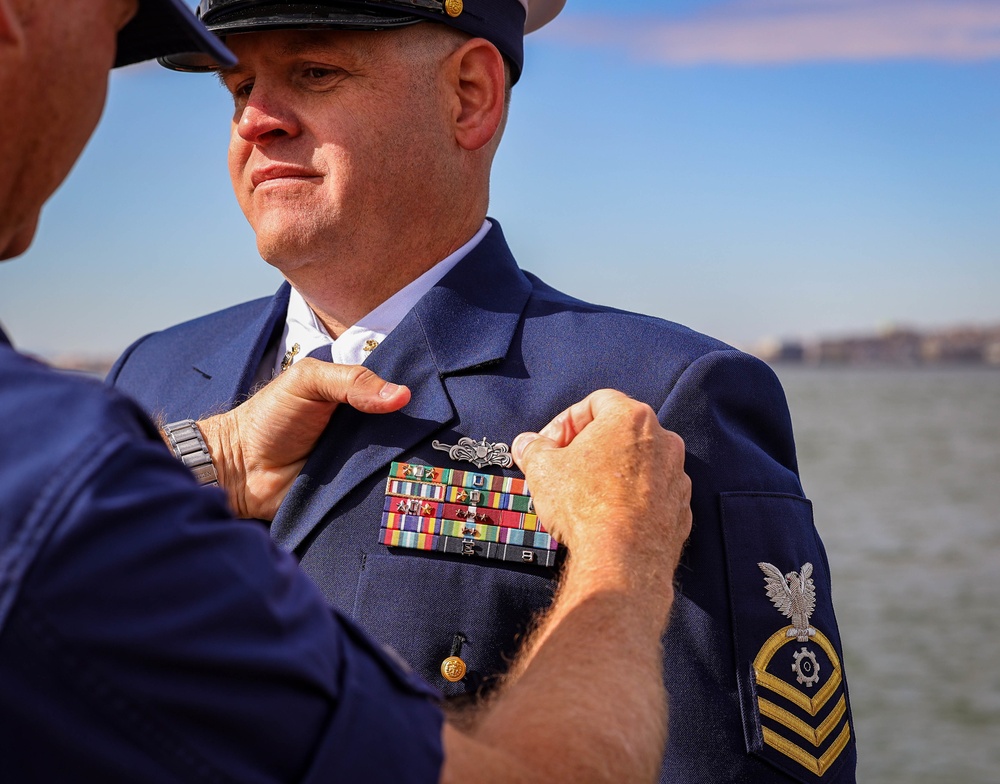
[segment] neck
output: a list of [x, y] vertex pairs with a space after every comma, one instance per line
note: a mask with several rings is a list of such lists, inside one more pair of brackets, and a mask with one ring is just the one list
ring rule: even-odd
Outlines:
[[332, 336], [336, 338], [363, 317], [468, 242], [482, 226], [484, 215], [469, 221], [447, 237], [443, 232], [423, 242], [400, 242], [400, 236], [391, 245], [355, 254], [337, 254], [301, 265], [285, 272], [285, 278], [305, 299]]

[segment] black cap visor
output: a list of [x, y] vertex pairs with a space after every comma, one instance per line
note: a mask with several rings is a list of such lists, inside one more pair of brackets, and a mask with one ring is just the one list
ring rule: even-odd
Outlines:
[[218, 37], [208, 32], [182, 0], [141, 0], [136, 14], [118, 35], [115, 68], [147, 60], [175, 55], [191, 54], [214, 67], [227, 67], [235, 64], [235, 59]]
[[[345, 2], [332, 5], [312, 3], [270, 3], [249, 1], [241, 4], [232, 4], [224, 10], [205, 12], [203, 20], [212, 31], [221, 37], [231, 34], [287, 29], [329, 29], [375, 31], [394, 29], [425, 21], [427, 17], [413, 15], [396, 9], [365, 7], [350, 7]], [[159, 57], [160, 64], [175, 70], [195, 72], [217, 70], [218, 66], [212, 58], [195, 52]]]

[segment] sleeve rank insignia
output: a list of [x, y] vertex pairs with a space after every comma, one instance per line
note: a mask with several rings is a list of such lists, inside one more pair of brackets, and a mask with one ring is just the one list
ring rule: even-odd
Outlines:
[[535, 513], [531, 496], [524, 479], [414, 464], [394, 462], [389, 470], [379, 541], [384, 545], [550, 567], [554, 565], [558, 543], [544, 530]]
[[764, 574], [766, 592], [774, 607], [791, 622], [770, 636], [752, 662], [764, 743], [817, 777], [822, 778], [850, 742], [851, 734], [841, 663], [834, 646], [822, 632], [809, 623], [816, 608], [816, 591], [812, 576], [812, 563], [804, 563], [798, 572], [792, 571], [786, 574], [770, 563], [760, 562], [758, 566]]

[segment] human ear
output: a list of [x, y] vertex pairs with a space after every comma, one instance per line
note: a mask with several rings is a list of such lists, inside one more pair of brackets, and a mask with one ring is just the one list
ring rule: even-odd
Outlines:
[[494, 45], [483, 39], [472, 39], [454, 52], [448, 59], [449, 87], [452, 93], [452, 122], [456, 141], [464, 149], [472, 151], [482, 148], [493, 139], [502, 123], [504, 108], [505, 82], [503, 57]]

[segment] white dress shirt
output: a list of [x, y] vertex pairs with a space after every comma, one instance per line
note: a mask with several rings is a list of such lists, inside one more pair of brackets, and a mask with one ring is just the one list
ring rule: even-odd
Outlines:
[[257, 374], [256, 383], [266, 382], [289, 366], [320, 347], [330, 345], [334, 364], [363, 364], [372, 351], [386, 338], [418, 301], [425, 294], [472, 250], [478, 245], [493, 225], [487, 220], [469, 241], [360, 319], [334, 340], [299, 292], [292, 288], [283, 333], [276, 352], [265, 359]]

